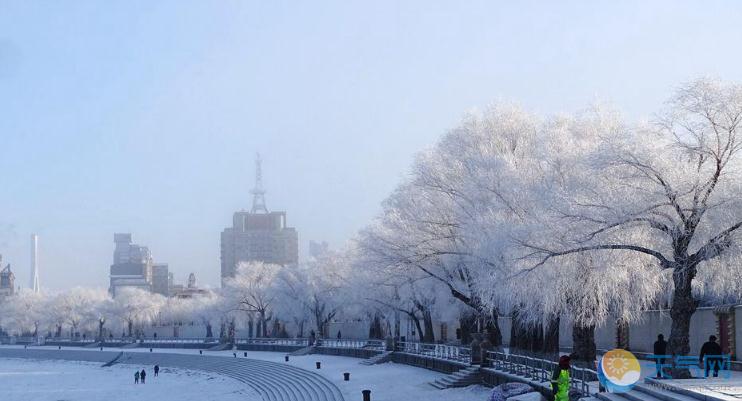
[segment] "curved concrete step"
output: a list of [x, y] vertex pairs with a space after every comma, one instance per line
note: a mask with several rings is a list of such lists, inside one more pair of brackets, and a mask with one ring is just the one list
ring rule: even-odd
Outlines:
[[0, 347], [0, 357], [44, 359], [78, 360], [96, 362], [113, 362], [121, 364], [129, 364], [167, 367], [205, 371], [231, 377], [244, 383], [260, 394], [264, 401], [344, 401], [342, 394], [333, 383], [316, 373], [292, 366], [279, 363], [243, 358], [228, 358], [224, 357], [182, 354], [68, 350], [44, 349], [14, 349]]

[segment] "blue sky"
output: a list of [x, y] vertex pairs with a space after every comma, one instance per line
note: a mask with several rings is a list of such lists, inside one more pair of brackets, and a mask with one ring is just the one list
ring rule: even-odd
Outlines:
[[288, 211], [288, 222], [299, 230], [302, 249], [311, 240], [326, 240], [338, 248], [379, 211], [379, 203], [405, 174], [415, 154], [457, 123], [464, 112], [496, 100], [515, 101], [541, 113], [571, 112], [598, 100], [612, 102], [632, 119], [650, 117], [677, 84], [704, 74], [742, 82], [742, 3], [731, 1], [432, 2], [428, 1], [387, 2], [175, 1], [0, 1], [0, 252], [15, 268], [19, 285], [28, 285], [29, 234], [40, 234], [42, 287], [57, 289], [78, 285], [106, 287], [115, 232], [132, 232], [136, 242], [150, 246], [157, 261], [168, 262], [180, 282], [194, 271], [201, 283], [219, 285], [219, 235], [236, 209], [249, 208], [255, 151], [263, 154], [268, 209]]

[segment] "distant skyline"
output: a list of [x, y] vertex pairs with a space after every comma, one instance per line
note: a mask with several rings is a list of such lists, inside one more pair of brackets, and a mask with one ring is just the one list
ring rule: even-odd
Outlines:
[[131, 232], [136, 243], [148, 246], [157, 262], [167, 262], [180, 283], [194, 271], [200, 285], [220, 286], [219, 232], [230, 224], [233, 212], [251, 207], [255, 152], [261, 152], [268, 210], [286, 210], [288, 223], [299, 231], [300, 255], [305, 259], [309, 240], [325, 241], [338, 249], [380, 211], [379, 204], [405, 175], [415, 156], [458, 123], [465, 112], [495, 101], [513, 101], [539, 113], [574, 112], [597, 100], [610, 102], [632, 119], [650, 118], [678, 83], [703, 75], [741, 82], [742, 3], [729, 1], [519, 2], [396, 2], [126, 1], [9, 1], [0, 2], [0, 254], [13, 268], [20, 286], [30, 282], [30, 234], [39, 234], [39, 265], [42, 288], [59, 289], [80, 285], [106, 288], [115, 232]]

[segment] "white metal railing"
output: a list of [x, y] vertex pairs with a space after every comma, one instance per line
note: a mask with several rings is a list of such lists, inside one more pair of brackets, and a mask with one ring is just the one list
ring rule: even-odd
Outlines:
[[333, 339], [318, 339], [316, 342], [318, 346], [324, 347], [337, 348], [351, 348], [360, 349], [383, 350], [385, 349], [385, 345], [384, 341], [380, 340], [362, 340], [340, 339], [337, 340]]
[[62, 337], [48, 337], [44, 339], [48, 342], [58, 342], [81, 343], [93, 343], [98, 341], [94, 338], [84, 338], [78, 337], [80, 338], [74, 337], [76, 338]]
[[199, 343], [212, 344], [220, 342], [218, 338], [184, 337], [158, 337], [156, 338], [145, 338], [139, 339], [140, 342], [151, 343], [158, 343], [162, 344], [166, 343], [177, 344], [192, 344]]
[[410, 342], [397, 342], [395, 348], [396, 351], [405, 353], [425, 356], [440, 359], [464, 363], [471, 363], [471, 348], [463, 346], [453, 345]]
[[284, 338], [243, 338], [239, 339], [235, 339], [235, 344], [244, 344], [267, 345], [279, 345], [300, 346], [304, 347], [308, 346], [309, 339], [303, 338], [296, 338], [292, 339]]
[[[553, 361], [529, 356], [493, 351], [486, 352], [485, 364], [496, 370], [503, 371], [543, 383], [551, 381], [551, 376], [559, 364]], [[591, 369], [572, 366], [570, 370], [570, 384], [572, 388], [581, 392], [584, 396], [588, 396], [592, 393], [590, 383], [598, 381], [597, 371]]]

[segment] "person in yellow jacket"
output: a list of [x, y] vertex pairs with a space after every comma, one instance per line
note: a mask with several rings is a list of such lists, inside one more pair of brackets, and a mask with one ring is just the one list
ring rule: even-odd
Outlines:
[[570, 356], [564, 355], [560, 357], [558, 365], [552, 375], [551, 383], [555, 401], [569, 401], [570, 375]]

